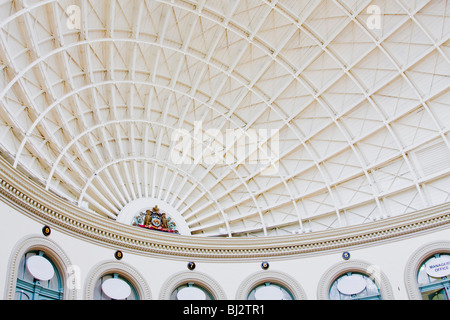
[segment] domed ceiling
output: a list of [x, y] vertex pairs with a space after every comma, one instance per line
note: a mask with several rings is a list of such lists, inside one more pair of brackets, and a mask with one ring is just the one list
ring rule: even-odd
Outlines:
[[202, 236], [278, 236], [352, 226], [400, 215], [447, 202], [450, 198], [450, 3], [446, 0], [198, 0], [124, 0], [98, 1], [88, 0], [54, 1], [17, 0], [0, 2], [0, 148], [3, 157], [46, 189], [93, 214], [116, 220], [125, 206], [140, 199], [153, 199], [166, 204], [187, 224], [190, 234]]

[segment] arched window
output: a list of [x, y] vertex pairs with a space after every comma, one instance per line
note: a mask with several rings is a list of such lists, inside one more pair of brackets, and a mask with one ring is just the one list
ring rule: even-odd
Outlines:
[[331, 287], [329, 292], [329, 296], [330, 300], [381, 300], [381, 294], [379, 289], [374, 281], [368, 276], [364, 274], [360, 273], [355, 273], [349, 272], [342, 275], [334, 281]]
[[95, 285], [94, 289], [93, 300], [139, 300], [139, 297], [137, 291], [130, 282], [124, 277], [117, 273], [109, 273], [99, 278]]
[[450, 254], [435, 254], [424, 262], [420, 267], [417, 276], [417, 280], [420, 292], [423, 300], [450, 300]]
[[21, 259], [19, 265], [17, 277], [15, 297], [16, 300], [63, 300], [63, 285], [60, 273], [51, 260], [42, 250], [28, 251]]
[[213, 295], [206, 289], [192, 282], [190, 282], [177, 287], [170, 295], [170, 300], [214, 300]]
[[251, 290], [246, 300], [294, 300], [293, 295], [289, 291], [289, 290], [280, 285], [275, 283], [267, 282], [257, 286]]

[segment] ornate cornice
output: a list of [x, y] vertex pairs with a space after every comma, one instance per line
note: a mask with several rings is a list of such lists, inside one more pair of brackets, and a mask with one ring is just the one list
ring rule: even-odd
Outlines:
[[248, 260], [268, 257], [275, 258], [284, 258], [357, 246], [374, 244], [380, 241], [393, 240], [420, 232], [431, 231], [441, 228], [448, 228], [450, 224], [450, 203], [448, 203], [407, 214], [360, 225], [318, 232], [278, 237], [246, 238], [213, 238], [164, 234], [126, 225], [79, 208], [39, 185], [26, 176], [0, 157], [0, 197], [15, 208], [31, 218], [71, 235], [101, 245], [139, 253], [178, 259], [182, 258], [211, 259], [243, 259]]

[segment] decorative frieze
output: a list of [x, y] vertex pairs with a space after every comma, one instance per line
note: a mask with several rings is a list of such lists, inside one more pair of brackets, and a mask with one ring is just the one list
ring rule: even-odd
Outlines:
[[59, 230], [81, 238], [97, 241], [103, 245], [111, 245], [145, 253], [177, 257], [191, 257], [213, 259], [249, 259], [265, 257], [285, 257], [368, 244], [403, 236], [414, 233], [450, 225], [450, 203], [445, 204], [401, 216], [386, 219], [361, 225], [306, 234], [279, 237], [263, 238], [206, 238], [177, 235], [160, 232], [150, 232], [90, 213], [57, 197], [37, 184], [31, 185], [29, 180], [7, 164], [0, 160], [0, 197], [13, 206], [30, 217]]

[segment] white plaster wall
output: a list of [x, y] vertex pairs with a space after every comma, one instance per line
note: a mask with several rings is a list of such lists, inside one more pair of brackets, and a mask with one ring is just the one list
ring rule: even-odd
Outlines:
[[[302, 287], [308, 299], [317, 299], [317, 290], [320, 279], [330, 267], [343, 261], [341, 253], [348, 250], [351, 254], [350, 261], [354, 259], [361, 260], [380, 268], [389, 279], [395, 299], [408, 299], [404, 281], [404, 274], [406, 263], [415, 250], [431, 242], [450, 239], [450, 229], [443, 230], [431, 233], [416, 235], [406, 239], [387, 242], [365, 247], [356, 247], [335, 251], [292, 257], [282, 260], [268, 259], [270, 266], [270, 271], [280, 271], [293, 277]], [[48, 238], [57, 243], [69, 258], [72, 264], [80, 267], [82, 289], [77, 291], [77, 299], [83, 299], [87, 276], [94, 267], [103, 262], [118, 262], [114, 257], [114, 252], [120, 248], [99, 246], [93, 243], [76, 238], [52, 228], [52, 233]], [[9, 277], [8, 262], [14, 247], [27, 236], [32, 235], [43, 237], [41, 230], [44, 225], [27, 217], [7, 204], [0, 202], [0, 214], [4, 223], [0, 235], [1, 239], [0, 286], [4, 295]], [[125, 255], [121, 261], [134, 267], [147, 281], [153, 299], [158, 299], [164, 282], [178, 272], [187, 271], [188, 258], [166, 259], [128, 252], [121, 248]], [[225, 292], [227, 299], [235, 299], [237, 290], [243, 281], [250, 275], [257, 273], [264, 273], [260, 266], [261, 261], [238, 262], [196, 261], [197, 267], [195, 271], [203, 273], [216, 280]]]

